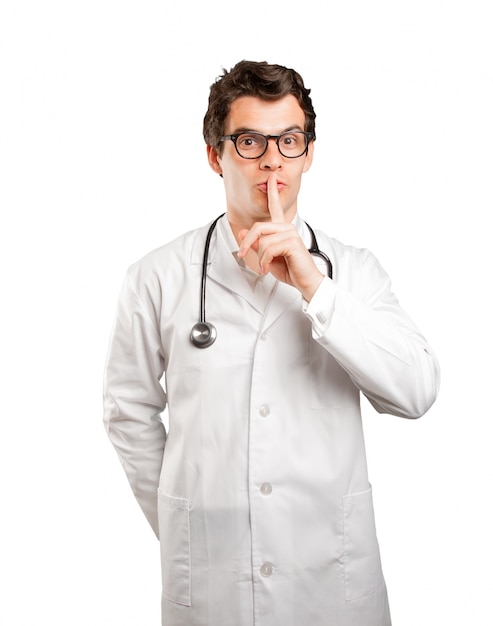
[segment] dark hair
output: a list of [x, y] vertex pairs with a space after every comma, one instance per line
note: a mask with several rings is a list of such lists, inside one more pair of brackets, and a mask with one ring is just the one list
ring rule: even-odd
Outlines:
[[242, 60], [229, 71], [223, 70], [223, 75], [217, 78], [216, 82], [211, 85], [208, 108], [203, 125], [203, 135], [206, 143], [211, 146], [220, 149], [221, 145], [220, 139], [224, 134], [225, 123], [233, 101], [243, 96], [252, 96], [268, 101], [275, 101], [291, 94], [296, 97], [305, 115], [305, 131], [315, 133], [315, 113], [310, 96], [310, 89], [305, 88], [302, 77], [295, 70], [279, 65]]

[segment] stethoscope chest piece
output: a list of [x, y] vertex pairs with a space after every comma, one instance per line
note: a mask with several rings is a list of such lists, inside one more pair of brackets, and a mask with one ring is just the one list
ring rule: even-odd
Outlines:
[[210, 346], [215, 342], [217, 334], [215, 326], [211, 323], [207, 322], [197, 322], [192, 328], [190, 336], [190, 339], [194, 346], [198, 348], [206, 348]]

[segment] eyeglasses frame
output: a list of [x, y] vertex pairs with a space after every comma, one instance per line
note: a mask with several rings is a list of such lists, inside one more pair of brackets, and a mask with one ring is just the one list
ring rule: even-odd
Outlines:
[[[246, 131], [223, 136], [220, 139], [221, 143], [223, 141], [229, 140], [233, 141], [237, 154], [242, 158], [249, 160], [254, 160], [262, 157], [266, 152], [268, 148], [268, 143], [270, 139], [275, 139], [280, 154], [285, 158], [293, 159], [302, 157], [302, 156], [307, 154], [310, 142], [316, 138], [315, 133], [296, 129], [291, 131], [286, 131], [278, 135], [265, 135], [259, 132], [255, 131], [250, 132]], [[266, 140], [265, 150], [259, 155], [254, 157], [248, 157], [244, 156], [240, 153], [236, 143], [239, 136], [244, 135], [244, 134], [251, 135], [258, 135], [264, 137]], [[280, 138], [285, 135], [291, 134], [294, 133], [303, 134], [308, 142], [305, 149], [300, 155], [294, 156], [288, 156], [283, 153], [280, 148], [279, 143]]]

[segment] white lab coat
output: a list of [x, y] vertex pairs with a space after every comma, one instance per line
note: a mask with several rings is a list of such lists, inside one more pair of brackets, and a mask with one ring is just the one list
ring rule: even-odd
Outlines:
[[[309, 305], [294, 288], [278, 282], [264, 311], [257, 310], [253, 292], [227, 244], [228, 224], [224, 216], [212, 236], [208, 271], [206, 315], [217, 326], [217, 341], [207, 349], [196, 349], [188, 338], [199, 313], [201, 266], [207, 227], [197, 229], [154, 251], [130, 268], [121, 294], [109, 351], [105, 379], [105, 424], [138, 501], [160, 541], [163, 579], [162, 625], [173, 626], [390, 626], [389, 608], [376, 537], [371, 487], [368, 478], [359, 402], [360, 389], [378, 411], [406, 417], [420, 417], [434, 401], [438, 386], [438, 367], [431, 348], [395, 300], [387, 275], [369, 251], [347, 247], [317, 231], [318, 244], [334, 264], [334, 280], [325, 279]], [[294, 222], [308, 247], [311, 236], [298, 215]], [[169, 427], [167, 435], [160, 416], [167, 404]]]

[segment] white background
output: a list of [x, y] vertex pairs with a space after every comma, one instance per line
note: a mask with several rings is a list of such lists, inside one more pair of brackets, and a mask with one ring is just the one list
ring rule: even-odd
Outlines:
[[397, 295], [437, 351], [443, 371], [439, 401], [424, 418], [414, 422], [377, 414], [364, 404], [370, 475], [374, 488], [378, 532], [395, 626], [492, 625], [492, 428], [491, 383], [492, 375], [491, 232], [493, 152], [493, 20], [489, 1], [421, 0], [235, 2], [231, 0], [188, 3], [114, 0], [4, 2], [0, 11], [1, 376], [0, 473], [2, 503], [0, 519], [1, 623], [7, 626], [155, 626], [159, 625], [160, 579], [158, 545], [131, 494], [101, 421], [102, 372], [117, 295], [127, 266], [145, 253], [190, 228], [206, 223], [224, 210], [222, 182], [207, 166], [201, 128], [210, 85], [216, 76], [242, 58], [280, 63], [298, 69], [311, 89], [317, 116], [316, 162], [305, 178], [299, 210], [309, 222], [348, 244], [371, 248], [391, 275]]

